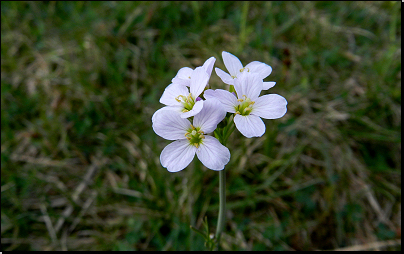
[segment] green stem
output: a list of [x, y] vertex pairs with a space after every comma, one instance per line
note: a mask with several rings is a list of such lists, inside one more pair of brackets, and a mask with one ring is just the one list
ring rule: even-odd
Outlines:
[[217, 246], [217, 250], [219, 250], [220, 246], [220, 240], [221, 234], [223, 231], [224, 226], [225, 222], [225, 215], [226, 211], [225, 207], [226, 203], [225, 186], [225, 169], [224, 169], [220, 171], [219, 172], [219, 211], [217, 227], [216, 232]]
[[[217, 239], [217, 250], [221, 249], [220, 248], [220, 242], [221, 234], [223, 231], [225, 223], [226, 205], [226, 197], [225, 190], [226, 186], [225, 171], [225, 167], [223, 170], [219, 171], [219, 210], [218, 219], [215, 238]], [[216, 132], [215, 130], [215, 136], [217, 137], [221, 144], [226, 145], [227, 141], [227, 140], [230, 135], [234, 130], [235, 125], [234, 127], [233, 119], [234, 118], [230, 117], [227, 122], [227, 126], [223, 129], [223, 131], [222, 135], [219, 135], [220, 131]]]

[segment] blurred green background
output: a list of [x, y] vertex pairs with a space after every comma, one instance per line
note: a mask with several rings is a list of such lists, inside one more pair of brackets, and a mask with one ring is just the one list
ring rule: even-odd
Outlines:
[[[162, 106], [159, 100], [165, 88], [181, 67], [198, 67], [211, 56], [216, 57], [215, 67], [225, 70], [221, 55], [223, 50], [236, 55], [244, 65], [252, 61], [262, 61], [273, 67], [273, 73], [264, 81], [277, 81], [276, 86], [260, 94], [277, 93], [288, 100], [288, 112], [281, 119], [265, 120], [266, 132], [263, 137], [247, 139], [235, 130], [227, 144], [232, 156], [227, 168], [227, 219], [221, 246], [223, 250], [300, 250], [335, 249], [354, 246], [365, 250], [368, 243], [376, 243], [379, 249], [401, 250], [401, 218], [401, 2], [8, 2], [1, 1], [1, 250], [204, 250], [204, 239], [190, 230], [190, 225], [203, 230], [202, 221], [207, 216], [211, 233], [215, 231], [218, 209], [218, 173], [206, 168], [196, 159], [183, 171], [170, 174], [158, 161], [162, 149], [170, 142], [156, 135], [151, 128], [151, 115]], [[213, 71], [210, 82], [211, 88], [227, 88]]]

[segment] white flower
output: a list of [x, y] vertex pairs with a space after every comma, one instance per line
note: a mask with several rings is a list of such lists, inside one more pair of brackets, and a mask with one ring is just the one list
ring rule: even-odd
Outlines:
[[237, 97], [228, 91], [220, 89], [213, 90], [209, 89], [204, 92], [204, 97], [208, 100], [214, 98], [218, 99], [222, 104], [225, 110], [231, 113], [235, 113], [234, 120], [236, 127], [242, 134], [248, 138], [262, 136], [265, 132], [265, 125], [261, 118], [268, 119], [276, 119], [281, 117], [285, 114], [287, 110], [286, 106], [287, 102], [285, 98], [276, 94], [270, 94], [259, 97], [263, 84], [263, 82], [259, 75], [255, 73], [246, 73], [234, 80], [234, 87], [237, 93]]
[[181, 113], [181, 118], [187, 118], [193, 116], [197, 114], [202, 110], [204, 101], [198, 97], [205, 89], [209, 79], [209, 75], [208, 75], [203, 67], [198, 67], [191, 72], [190, 88], [180, 84], [173, 83], [168, 86], [160, 99], [160, 103], [164, 104], [168, 106], [167, 108]]
[[[192, 74], [194, 70], [188, 67], [184, 67], [180, 69], [176, 75], [172, 80], [172, 83], [179, 84], [187, 86], [190, 86], [191, 82]], [[214, 57], [210, 57], [210, 58], [206, 60], [202, 67], [205, 70], [209, 77], [210, 78], [212, 71], [216, 58]]]
[[[272, 67], [264, 63], [258, 61], [254, 61], [248, 64], [244, 67], [239, 59], [235, 56], [227, 52], [223, 51], [222, 56], [224, 64], [228, 71], [229, 71], [230, 75], [227, 73], [216, 67], [215, 69], [216, 73], [221, 79], [225, 83], [230, 85], [234, 85], [234, 80], [238, 78], [241, 73], [246, 72], [257, 73], [259, 78], [263, 80], [272, 73]], [[274, 86], [277, 82], [263, 82], [263, 86], [262, 90], [266, 90]]]
[[152, 118], [153, 125], [152, 126], [156, 134], [168, 140], [176, 140], [165, 147], [160, 156], [161, 165], [171, 172], [178, 172], [188, 166], [196, 154], [199, 160], [208, 168], [214, 170], [222, 170], [230, 159], [230, 153], [227, 147], [223, 146], [217, 139], [211, 136], [205, 135], [214, 131], [218, 123], [223, 120], [226, 114], [222, 107], [221, 103], [215, 99], [205, 100], [203, 109], [194, 117], [192, 125], [188, 119], [181, 118], [179, 112], [169, 110], [162, 108], [155, 112]]

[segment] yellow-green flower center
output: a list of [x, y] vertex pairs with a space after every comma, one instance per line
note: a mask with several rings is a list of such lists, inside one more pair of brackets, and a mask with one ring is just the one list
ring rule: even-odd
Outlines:
[[186, 112], [191, 111], [195, 103], [196, 102], [191, 93], [189, 93], [189, 94], [186, 98], [184, 95], [180, 95], [174, 99], [178, 100], [177, 101], [182, 103], [184, 108], [182, 112]]
[[239, 115], [245, 116], [250, 114], [252, 110], [252, 106], [255, 102], [256, 101], [251, 101], [251, 99], [247, 98], [246, 95], [241, 96], [245, 99], [238, 99], [238, 103], [239, 102], [241, 103], [236, 106], [235, 107], [236, 114], [241, 114]]
[[195, 128], [192, 124], [191, 127], [191, 128], [187, 130], [186, 134], [185, 132], [186, 139], [190, 141], [190, 144], [195, 146], [197, 149], [201, 143], [202, 144], [204, 138], [205, 138], [202, 131], [201, 132], [199, 127]]

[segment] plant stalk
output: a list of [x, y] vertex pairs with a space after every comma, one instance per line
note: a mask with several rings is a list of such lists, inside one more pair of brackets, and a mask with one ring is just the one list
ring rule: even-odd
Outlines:
[[226, 203], [225, 186], [225, 169], [224, 169], [220, 171], [219, 172], [219, 210], [218, 221], [216, 231], [217, 246], [217, 250], [219, 250], [220, 246], [220, 240], [221, 234], [223, 231], [225, 223], [225, 215], [226, 211], [225, 207]]

